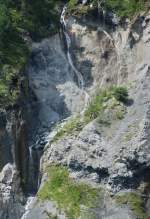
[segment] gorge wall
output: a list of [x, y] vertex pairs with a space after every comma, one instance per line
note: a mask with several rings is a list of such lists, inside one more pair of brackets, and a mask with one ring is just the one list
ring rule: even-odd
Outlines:
[[[23, 194], [22, 189], [25, 193], [35, 194], [39, 186], [43, 186], [47, 178], [46, 169], [47, 165], [56, 164], [67, 166], [71, 177], [78, 181], [85, 181], [92, 185], [98, 186], [100, 184], [112, 194], [119, 192], [136, 190], [143, 184], [149, 183], [150, 175], [150, 159], [149, 134], [150, 130], [149, 121], [149, 116], [150, 64], [149, 58], [150, 40], [150, 15], [148, 14], [136, 18], [131, 25], [127, 22], [120, 27], [119, 22], [109, 15], [100, 16], [93, 20], [93, 18], [87, 18], [79, 19], [74, 17], [66, 16], [66, 28], [71, 40], [71, 58], [78, 71], [82, 74], [85, 85], [83, 90], [79, 87], [77, 75], [69, 62], [67, 55], [67, 43], [62, 31], [55, 35], [38, 43], [32, 44], [32, 52], [24, 73], [25, 78], [20, 86], [22, 91], [19, 102], [18, 108], [9, 112], [1, 111], [0, 116], [0, 152], [1, 160], [0, 167], [2, 171], [0, 177], [0, 201], [2, 208], [0, 211], [0, 219], [20, 219], [24, 211], [24, 206], [26, 199]], [[101, 89], [107, 88], [111, 85], [123, 85], [128, 87], [130, 101], [124, 106], [125, 114], [121, 119], [115, 119], [108, 113], [107, 115], [110, 125], [106, 126], [95, 120], [88, 123], [80, 131], [76, 130], [54, 142], [53, 138], [58, 131], [54, 126], [58, 121], [62, 127], [70, 118], [73, 115], [83, 116], [85, 106], [86, 92], [91, 98]], [[128, 206], [120, 207], [107, 197], [107, 202], [99, 208], [96, 218], [114, 219], [127, 218], [133, 219], [138, 218], [133, 213]], [[48, 218], [43, 212], [56, 213], [58, 218], [67, 218], [62, 214], [48, 201], [35, 205], [37, 198], [35, 197], [28, 213], [24, 218], [31, 219], [37, 218], [37, 214], [42, 219]], [[146, 212], [149, 207], [149, 198], [144, 199], [145, 207]], [[101, 208], [105, 205], [105, 211]], [[148, 189], [145, 185], [144, 189]]]

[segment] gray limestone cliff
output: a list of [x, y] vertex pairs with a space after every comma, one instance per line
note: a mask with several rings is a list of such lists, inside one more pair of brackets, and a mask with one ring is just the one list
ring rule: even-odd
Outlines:
[[[127, 21], [124, 25], [120, 25], [116, 20], [109, 17], [93, 19], [78, 19], [74, 17], [68, 17], [66, 20], [66, 29], [71, 42], [71, 51], [68, 57], [68, 46], [63, 31], [39, 43], [32, 44], [32, 52], [28, 63], [25, 68], [23, 81], [21, 85], [22, 95], [20, 98], [19, 106], [12, 112], [0, 111], [0, 170], [2, 171], [0, 177], [0, 200], [1, 206], [6, 206], [0, 209], [0, 219], [12, 219], [12, 213], [15, 219], [20, 219], [24, 211], [24, 206], [26, 199], [23, 193], [35, 194], [44, 183], [46, 178], [46, 166], [53, 164], [60, 164], [66, 166], [69, 170], [70, 176], [76, 180], [85, 181], [94, 186], [102, 185], [112, 195], [118, 193], [135, 191], [144, 184], [149, 184], [150, 178], [150, 98], [149, 94], [150, 86], [150, 14], [137, 17], [132, 24]], [[59, 130], [53, 126], [59, 122], [61, 127], [74, 116], [78, 115], [83, 116], [85, 108], [97, 91], [108, 87], [112, 85], [124, 85], [128, 87], [129, 96], [130, 100], [125, 107], [125, 114], [121, 119], [115, 120], [109, 116], [109, 126], [102, 125], [96, 119], [87, 124], [79, 131], [77, 130], [70, 134], [61, 138], [54, 143], [53, 139]], [[105, 203], [105, 209], [99, 208], [97, 218], [110, 219], [133, 219], [137, 218], [128, 206], [119, 207], [112, 199], [107, 197], [107, 204]], [[35, 197], [28, 213], [22, 218], [33, 219], [40, 215], [40, 219], [46, 219], [45, 211], [57, 214], [58, 218], [67, 218], [54, 207], [52, 202], [37, 203], [37, 198]], [[150, 218], [149, 210], [150, 206], [149, 193], [149, 189], [145, 186], [143, 195], [147, 195], [144, 201], [145, 205], [144, 208]], [[83, 79], [84, 83], [83, 87], [79, 86], [79, 80]]]

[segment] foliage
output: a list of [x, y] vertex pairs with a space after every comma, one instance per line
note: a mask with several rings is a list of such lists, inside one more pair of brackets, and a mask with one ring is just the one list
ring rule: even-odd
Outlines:
[[84, 125], [82, 121], [80, 121], [80, 117], [75, 117], [68, 121], [67, 122], [62, 128], [58, 129], [58, 131], [54, 138], [53, 137], [53, 142], [54, 142], [65, 136], [70, 134], [74, 132], [74, 131], [78, 131], [82, 130], [83, 126]]
[[61, 1], [57, 0], [35, 0], [31, 1], [27, 0], [14, 0], [16, 1], [8, 0], [0, 0], [0, 104], [6, 105], [7, 104], [11, 104], [15, 101], [19, 89], [18, 86], [18, 82], [19, 74], [27, 61], [29, 54], [28, 45], [27, 47], [26, 41], [29, 36], [34, 40], [38, 40], [48, 35], [48, 34], [56, 32], [59, 26], [59, 15], [56, 6]]
[[138, 219], [148, 219], [148, 217], [144, 208], [144, 202], [142, 198], [141, 199], [140, 195], [134, 192], [128, 192], [126, 193], [125, 193], [121, 195], [117, 195], [116, 198], [116, 202], [119, 204], [127, 204], [131, 209], [135, 215]]
[[118, 16], [123, 17], [130, 17], [130, 18], [134, 16], [136, 14], [146, 9], [146, 5], [147, 1], [145, 0], [106, 0], [104, 4], [105, 4], [105, 7], [115, 12]]
[[[93, 6], [93, 8], [98, 7], [98, 2], [100, 2], [102, 8], [110, 10], [112, 11], [118, 15], [118, 16], [122, 18], [125, 17], [131, 18], [136, 14], [140, 13], [142, 11], [146, 10], [147, 6], [148, 0], [103, 0], [89, 0], [87, 4], [82, 7], [81, 4], [79, 7], [77, 4], [78, 1], [76, 0], [70, 0], [69, 3], [69, 7], [71, 10], [72, 12], [73, 10], [75, 15], [75, 10], [77, 14], [81, 14], [81, 11], [89, 14], [90, 8], [91, 3]], [[86, 8], [86, 10], [83, 9]]]
[[[128, 92], [126, 88], [122, 87], [115, 87], [113, 86], [108, 89], [100, 91], [93, 99], [88, 108], [85, 112], [85, 121], [90, 121], [97, 118], [97, 117], [101, 117], [101, 115], [104, 115], [104, 112], [107, 107], [108, 109], [108, 101], [114, 98], [116, 99], [115, 104], [110, 107], [113, 108], [120, 102], [126, 103], [128, 99]], [[121, 110], [119, 110], [116, 115], [116, 116], [118, 119], [122, 119], [123, 117], [124, 112]], [[117, 100], [118, 102], [116, 102]]]
[[74, 182], [70, 177], [69, 179], [69, 174], [66, 168], [61, 166], [53, 166], [55, 165], [48, 167], [48, 179], [45, 183], [41, 189], [38, 194], [39, 200], [43, 201], [46, 200], [52, 200], [56, 202], [59, 208], [63, 210], [66, 214], [68, 219], [75, 219], [79, 217], [81, 212], [81, 205], [86, 207], [88, 208], [92, 208], [95, 203], [99, 193], [98, 189], [91, 188], [91, 187], [86, 184], [81, 184]]
[[128, 100], [128, 92], [126, 87], [118, 86], [120, 87], [113, 87], [112, 90], [112, 94], [115, 98], [117, 100], [121, 102], [126, 103]]

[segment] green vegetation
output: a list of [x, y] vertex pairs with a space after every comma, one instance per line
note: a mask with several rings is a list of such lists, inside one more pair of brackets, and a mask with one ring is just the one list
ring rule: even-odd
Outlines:
[[59, 26], [59, 14], [57, 8], [58, 4], [62, 0], [35, 0], [31, 1], [27, 0], [14, 0], [16, 1], [8, 0], [0, 0], [0, 104], [5, 105], [11, 104], [16, 100], [18, 93], [19, 87], [18, 89], [19, 74], [23, 69], [26, 62], [29, 56], [29, 50], [26, 42], [27, 42], [29, 37], [34, 40], [39, 40], [44, 37], [54, 33], [58, 30]]
[[110, 126], [112, 120], [119, 120], [123, 119], [126, 111], [125, 109], [126, 109], [123, 103], [126, 103], [128, 99], [128, 93], [127, 88], [123, 87], [114, 87], [114, 86], [107, 89], [99, 91], [98, 93], [93, 99], [89, 106], [86, 110], [84, 114], [84, 118], [80, 118], [80, 116], [75, 117], [66, 122], [63, 127], [56, 127], [58, 130], [52, 141], [52, 142], [56, 142], [57, 141], [65, 136], [72, 134], [72, 133], [81, 131], [86, 124], [95, 119], [97, 119], [97, 122], [101, 125], [106, 126]]
[[[100, 118], [105, 118], [105, 111], [106, 109], [110, 109], [111, 111], [117, 107], [115, 106], [119, 106], [117, 111], [115, 111], [116, 117], [116, 118], [121, 119], [123, 118], [124, 114], [124, 110], [122, 106], [120, 105], [121, 101], [122, 103], [126, 103], [128, 99], [128, 93], [127, 88], [123, 87], [110, 87], [109, 89], [103, 90], [98, 93], [94, 98], [88, 108], [85, 112], [85, 121], [89, 121], [88, 122], [99, 117]], [[108, 115], [107, 116], [108, 118]]]
[[38, 195], [39, 200], [43, 201], [48, 200], [52, 200], [56, 202], [59, 208], [63, 210], [66, 214], [68, 219], [77, 219], [80, 215], [82, 210], [81, 209], [81, 205], [86, 207], [84, 208], [90, 208], [95, 207], [97, 199], [99, 198], [99, 193], [101, 192], [97, 189], [93, 188], [86, 184], [81, 184], [74, 182], [70, 177], [69, 179], [69, 174], [67, 168], [60, 166], [53, 166], [55, 165], [48, 167], [48, 179], [43, 186], [39, 192]]
[[132, 18], [135, 14], [139, 14], [142, 11], [146, 10], [146, 6], [148, 2], [147, 0], [106, 0], [104, 4], [104, 6], [108, 9], [112, 10], [114, 12], [120, 17], [127, 17]]
[[84, 124], [80, 119], [80, 117], [77, 117], [73, 118], [71, 120], [67, 121], [67, 123], [61, 128], [58, 127], [58, 131], [54, 138], [53, 137], [53, 142], [54, 142], [65, 136], [66, 136], [76, 131], [81, 131], [84, 126]]
[[[96, 8], [97, 10], [97, 0], [91, 1], [87, 1], [90, 3], [85, 5], [81, 4], [78, 4], [79, 1], [77, 0], [70, 0], [68, 3], [68, 9], [69, 13], [74, 15], [75, 16], [79, 17], [85, 15], [89, 15], [90, 13], [95, 11]], [[91, 2], [92, 3], [94, 3], [93, 6], [94, 7], [90, 7]]]
[[125, 103], [128, 101], [128, 92], [126, 87], [122, 87], [120, 86], [118, 87], [113, 87], [112, 90], [112, 94], [115, 98], [117, 101]]
[[127, 204], [133, 212], [138, 219], [148, 219], [148, 217], [144, 208], [144, 202], [141, 196], [138, 194], [134, 192], [128, 192], [126, 193], [125, 193], [121, 195], [117, 195], [116, 198], [116, 202], [119, 204]]
[[[83, 6], [84, 5], [77, 5], [78, 0], [70, 0], [68, 6], [69, 4], [69, 9], [75, 14], [80, 15], [88, 13], [93, 9], [98, 7], [98, 2], [100, 2], [102, 7], [106, 9], [110, 10], [117, 14], [118, 16], [122, 18], [125, 17], [131, 18], [135, 15], [140, 13], [141, 11], [145, 11], [147, 7], [148, 1], [149, 0], [104, 0], [106, 1], [98, 0], [93, 0], [87, 1], [90, 3]], [[92, 3], [93, 7], [91, 8], [90, 6]]]

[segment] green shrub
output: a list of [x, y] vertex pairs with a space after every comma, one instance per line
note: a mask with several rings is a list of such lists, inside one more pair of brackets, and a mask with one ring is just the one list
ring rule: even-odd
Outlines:
[[63, 210], [66, 214], [68, 219], [76, 219], [80, 216], [81, 212], [81, 205], [82, 205], [88, 208], [92, 208], [96, 203], [96, 201], [99, 196], [100, 191], [98, 189], [92, 188], [89, 185], [85, 184], [81, 184], [74, 182], [70, 177], [69, 179], [69, 174], [66, 168], [61, 166], [50, 166], [47, 171], [48, 171], [48, 179], [40, 190], [38, 194], [38, 196], [39, 200], [43, 201], [48, 200], [52, 200], [56, 202], [59, 208]]
[[77, 6], [78, 0], [70, 0], [68, 4], [69, 10], [71, 10], [75, 8]]
[[115, 98], [117, 100], [121, 102], [126, 103], [128, 100], [128, 91], [126, 87], [120, 87], [122, 86], [118, 87], [113, 87], [112, 90], [112, 94]]
[[116, 113], [116, 118], [121, 119], [122, 119], [124, 114], [124, 109], [123, 111], [121, 107], [120, 110], [118, 106], [119, 102], [126, 103], [128, 99], [128, 92], [126, 88], [119, 86], [121, 87], [114, 87], [114, 86], [104, 90], [98, 92], [100, 93], [96, 95], [91, 102], [89, 106], [85, 112], [84, 118], [85, 116], [85, 121], [89, 122], [90, 121], [94, 119], [95, 119], [100, 116], [102, 118], [101, 114], [102, 115], [104, 115], [105, 109], [110, 108], [109, 104], [109, 100], [115, 98], [114, 104], [112, 105], [110, 110], [115, 110], [113, 109], [118, 108], [118, 110]]

